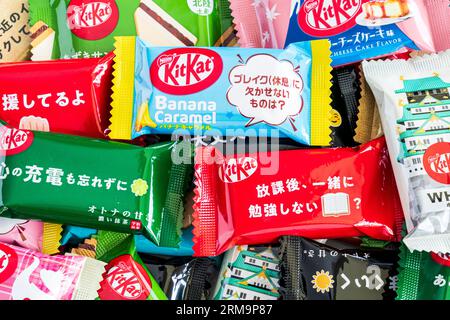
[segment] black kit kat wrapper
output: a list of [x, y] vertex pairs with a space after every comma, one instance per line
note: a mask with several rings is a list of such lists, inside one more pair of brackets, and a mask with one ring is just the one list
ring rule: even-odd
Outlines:
[[206, 258], [178, 257], [159, 256], [142, 254], [140, 256], [156, 280], [167, 296], [168, 300], [210, 300], [212, 292], [216, 283], [220, 266], [218, 259]]
[[281, 244], [280, 253], [280, 268], [281, 274], [280, 287], [281, 299], [286, 300], [394, 300], [397, 280], [398, 244], [388, 243], [383, 247], [378, 248], [362, 246], [359, 239], [354, 238], [343, 240], [328, 240], [324, 243], [299, 237], [287, 236], [280, 239]]

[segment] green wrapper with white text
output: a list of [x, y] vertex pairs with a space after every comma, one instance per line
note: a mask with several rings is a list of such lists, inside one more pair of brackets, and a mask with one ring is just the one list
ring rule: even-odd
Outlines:
[[0, 216], [24, 219], [36, 219], [45, 221], [127, 233], [143, 234], [158, 245], [173, 247], [178, 246], [183, 209], [183, 202], [190, 166], [188, 161], [180, 161], [176, 164], [172, 163], [172, 153], [176, 153], [179, 144], [175, 142], [163, 143], [144, 148], [127, 144], [51, 133], [20, 130], [1, 126], [0, 131], [0, 182], [1, 196]]
[[450, 300], [450, 254], [434, 253], [414, 251], [411, 253], [403, 243], [401, 249], [399, 267], [399, 273], [397, 287], [397, 300]]

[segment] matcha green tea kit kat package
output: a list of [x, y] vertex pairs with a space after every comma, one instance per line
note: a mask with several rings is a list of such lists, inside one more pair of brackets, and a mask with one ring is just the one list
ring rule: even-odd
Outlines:
[[168, 300], [165, 294], [137, 253], [134, 237], [128, 234], [105, 231], [99, 231], [98, 238], [98, 245], [96, 251], [97, 259], [107, 263], [103, 277], [103, 281], [100, 283], [99, 298], [101, 300]]
[[227, 0], [206, 1], [186, 0], [36, 0], [30, 0], [30, 18], [32, 38], [32, 60], [37, 61], [64, 58], [77, 58], [100, 57], [113, 50], [114, 37], [121, 36], [139, 36], [155, 46], [235, 46], [237, 41]]
[[183, 215], [183, 201], [191, 166], [187, 160], [181, 160], [178, 165], [172, 162], [172, 153], [179, 153], [177, 142], [162, 143], [144, 148], [127, 144], [52, 133], [20, 130], [4, 126], [0, 127], [0, 181], [1, 197], [0, 217], [41, 220], [45, 221], [134, 234], [143, 234], [157, 245], [176, 247], [178, 244]]

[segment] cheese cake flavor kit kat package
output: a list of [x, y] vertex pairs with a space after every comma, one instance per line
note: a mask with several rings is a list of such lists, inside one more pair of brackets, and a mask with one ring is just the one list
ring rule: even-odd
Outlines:
[[0, 20], [1, 24], [0, 31], [0, 62], [14, 62], [28, 59], [30, 55], [29, 49], [31, 40], [31, 32], [28, 24], [29, 16], [29, 6], [27, 0], [2, 0], [0, 4]]
[[330, 144], [330, 125], [327, 120], [330, 109], [331, 75], [329, 43], [325, 40], [306, 42], [294, 44], [283, 50], [274, 49], [154, 47], [138, 37], [118, 37], [116, 42], [110, 135], [111, 139], [132, 139], [147, 134], [173, 134], [181, 130], [182, 134], [198, 135], [245, 136], [281, 136], [308, 145], [326, 146]]
[[397, 296], [397, 300], [450, 300], [450, 294], [449, 287], [450, 279], [450, 254], [438, 254], [430, 252], [421, 252], [415, 251], [411, 252], [406, 246], [402, 245], [400, 254], [398, 282]]
[[128, 301], [147, 300], [167, 300], [166, 296], [138, 254], [136, 248], [133, 235], [123, 233], [119, 233], [104, 231], [99, 231], [97, 240], [96, 255], [98, 260], [106, 262], [105, 270], [98, 294], [99, 300], [124, 300]]
[[105, 263], [90, 258], [79, 256], [50, 256], [32, 250], [5, 244], [0, 242], [0, 300], [93, 300], [97, 298], [103, 273], [105, 272]]
[[53, 1], [45, 0], [30, 0], [30, 12], [32, 31], [32, 60], [36, 61], [63, 58], [79, 58], [100, 57], [113, 50], [114, 37], [121, 36], [139, 36], [155, 46], [212, 46], [216, 45], [233, 46], [237, 41], [227, 0], [206, 1], [180, 0], [60, 0]]
[[44, 132], [21, 130], [4, 126], [0, 130], [2, 156], [1, 165], [1, 186], [2, 196], [0, 216], [21, 219], [37, 219], [50, 222], [145, 235], [149, 239], [159, 245], [177, 248], [183, 215], [183, 200], [187, 186], [190, 169], [187, 159], [177, 158], [178, 164], [172, 162], [172, 154], [177, 154], [178, 142], [168, 142], [150, 146], [145, 148], [122, 143]]
[[14, 245], [48, 254], [53, 254], [58, 253], [59, 242], [61, 238], [62, 226], [60, 225], [31, 220], [17, 219], [6, 218], [0, 217], [0, 242]]
[[377, 239], [391, 241], [397, 239], [403, 218], [385, 140], [381, 138], [355, 148], [336, 148], [306, 149], [237, 154], [224, 156], [214, 147], [202, 147], [197, 149], [195, 162], [196, 194], [194, 209], [194, 251], [196, 256], [217, 256], [235, 245], [269, 243], [284, 235], [298, 235], [310, 238], [335, 238], [361, 236], [366, 235]]
[[450, 8], [446, 0], [342, 0], [338, 1], [330, 0], [292, 0], [291, 15], [285, 46], [293, 42], [324, 38], [330, 39], [331, 44], [333, 67], [376, 57], [389, 55], [398, 51], [403, 51], [407, 48], [412, 49], [419, 49], [433, 52], [439, 50], [450, 48], [449, 31], [445, 26], [450, 17]]
[[450, 109], [450, 50], [442, 53], [415, 57], [409, 60], [375, 61], [363, 62], [363, 69], [367, 80], [376, 98], [388, 146], [405, 217], [408, 233], [403, 240], [406, 246], [411, 250], [425, 251], [441, 253], [450, 253], [450, 211], [449, 207], [450, 179], [448, 165], [450, 149], [449, 129]]
[[0, 63], [0, 119], [17, 128], [31, 130], [48, 131], [97, 138], [105, 138], [108, 125], [113, 54], [111, 53], [102, 58], [46, 61], [40, 62]]
[[281, 238], [280, 270], [281, 276], [280, 285], [281, 299], [286, 300], [394, 300], [396, 295], [395, 291], [398, 255], [398, 244], [387, 244], [382, 248], [374, 248], [364, 247], [359, 239], [355, 238], [331, 240], [320, 240], [316, 241], [300, 237], [288, 236]]

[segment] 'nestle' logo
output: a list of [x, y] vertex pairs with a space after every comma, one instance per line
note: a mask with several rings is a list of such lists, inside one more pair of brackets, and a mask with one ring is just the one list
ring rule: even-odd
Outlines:
[[307, 2], [304, 4], [304, 9], [307, 13], [314, 9], [318, 6], [318, 1], [316, 0], [312, 0]]

